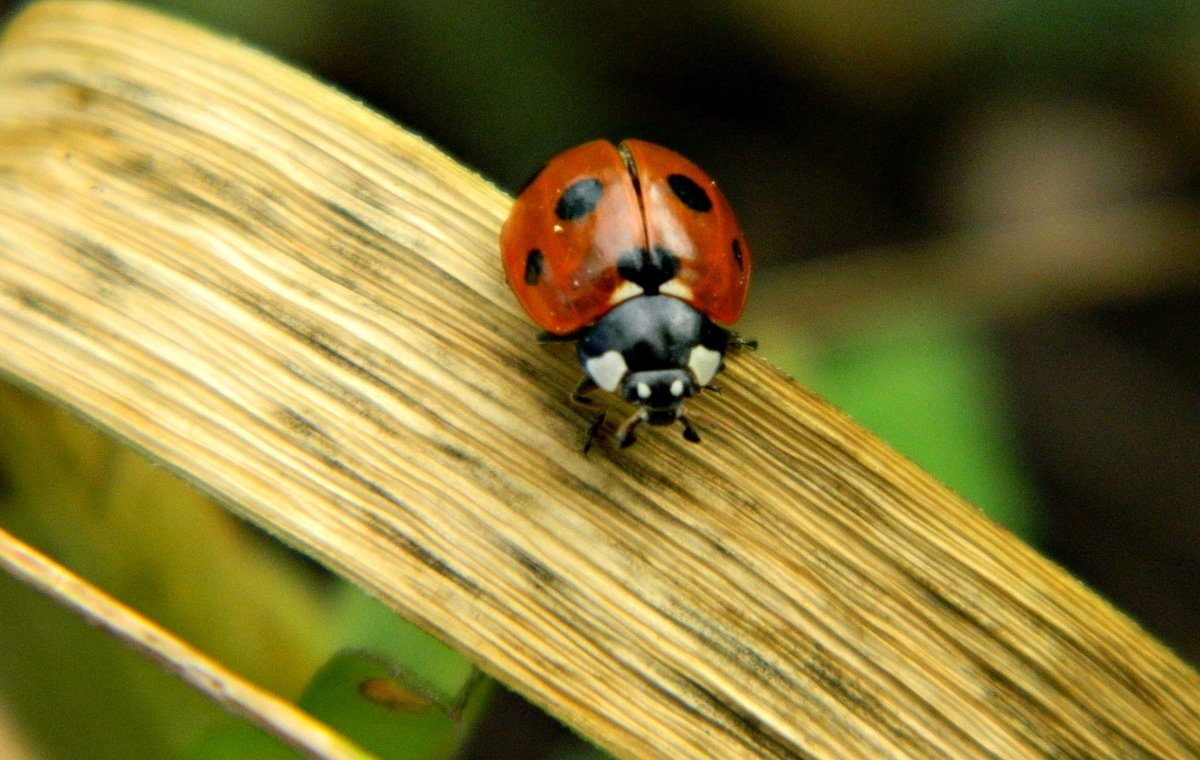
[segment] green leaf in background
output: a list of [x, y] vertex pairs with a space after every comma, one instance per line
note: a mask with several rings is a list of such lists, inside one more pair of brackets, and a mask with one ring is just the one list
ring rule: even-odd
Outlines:
[[[382, 760], [437, 760], [452, 757], [490, 700], [493, 686], [461, 655], [350, 584], [338, 582], [333, 590], [328, 624], [342, 647], [315, 674], [297, 701], [299, 707]], [[221, 760], [230, 757], [278, 760], [295, 758], [299, 755], [269, 735], [246, 722], [231, 718], [208, 733], [189, 756], [194, 760]]]
[[[302, 708], [384, 760], [434, 760], [451, 757], [464, 735], [466, 723], [461, 719], [470, 684], [464, 685], [464, 690], [455, 695], [436, 693], [372, 654], [359, 651], [347, 651], [337, 655], [318, 673], [298, 703]], [[450, 703], [442, 701], [452, 695]]]
[[[456, 747], [491, 692], [490, 687], [470, 688], [480, 677], [464, 658], [346, 582], [334, 580], [233, 517], [172, 474], [64, 410], [8, 386], [0, 386], [0, 524], [254, 682], [288, 699], [303, 693], [300, 705], [383, 758], [441, 758]], [[89, 758], [171, 757], [216, 758], [282, 758], [296, 755], [257, 727], [229, 715], [171, 675], [9, 577], [0, 574], [0, 703], [20, 726], [35, 757], [74, 758], [86, 747]], [[374, 701], [346, 684], [348, 663], [374, 682]], [[405, 704], [428, 706], [423, 709], [399, 709]]]
[[[436, 691], [372, 652], [347, 649], [334, 655], [316, 674], [297, 703], [300, 708], [381, 760], [446, 760], [453, 757], [492, 691], [491, 686], [472, 675], [453, 696]], [[190, 760], [218, 760], [250, 758], [257, 760], [294, 760], [302, 756], [251, 723], [231, 718], [207, 734], [190, 755]]]
[[[280, 694], [295, 694], [336, 645], [326, 622], [328, 601], [319, 575], [284, 548], [251, 529], [171, 473], [63, 409], [9, 386], [0, 385], [0, 525], [254, 682]], [[30, 753], [43, 758], [87, 758], [175, 757], [223, 714], [220, 709], [159, 668], [7, 576], [0, 577], [0, 699], [34, 749]]]
[[[373, 651], [349, 649], [336, 653], [314, 676], [297, 702], [300, 708], [382, 760], [442, 760], [452, 757], [477, 721], [482, 709], [488, 704], [494, 687], [459, 655], [354, 588], [347, 586], [344, 595], [350, 628], [382, 643], [380, 649], [392, 654], [388, 659]], [[265, 760], [290, 760], [301, 756], [273, 737], [247, 722], [231, 718], [209, 732], [190, 754], [191, 760], [221, 760], [232, 757]]]
[[930, 316], [898, 315], [894, 321], [874, 325], [872, 330], [821, 348], [806, 360], [786, 367], [812, 388], [992, 517], [1029, 541], [1037, 539], [1037, 522], [1031, 489], [1016, 451], [1016, 436], [1004, 392], [999, 359], [984, 329]]
[[463, 710], [463, 699], [480, 677], [476, 668], [461, 654], [398, 615], [388, 607], [348, 583], [341, 583], [335, 593], [331, 614], [337, 622], [336, 634], [343, 648], [369, 652], [378, 659], [387, 663], [411, 686], [423, 693], [433, 702], [448, 712]]

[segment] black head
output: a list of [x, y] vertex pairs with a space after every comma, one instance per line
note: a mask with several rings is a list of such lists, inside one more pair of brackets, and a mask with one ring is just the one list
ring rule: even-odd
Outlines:
[[683, 369], [663, 369], [628, 373], [621, 387], [621, 396], [627, 401], [646, 410], [645, 421], [652, 425], [668, 425], [676, 422], [682, 412], [683, 402], [695, 394], [695, 387], [690, 373]]
[[[655, 425], [668, 425], [681, 420], [688, 440], [699, 440], [683, 415], [684, 402], [702, 389], [720, 369], [729, 334], [687, 303], [675, 297], [664, 295], [642, 295], [619, 304], [581, 335], [578, 344], [578, 356], [586, 374], [599, 388], [619, 394], [639, 410], [630, 423], [646, 422]], [[627, 441], [632, 441], [632, 427], [624, 428]]]

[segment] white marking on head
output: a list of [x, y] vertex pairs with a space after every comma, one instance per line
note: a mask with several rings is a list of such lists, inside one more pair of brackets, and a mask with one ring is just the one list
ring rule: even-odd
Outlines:
[[708, 385], [721, 367], [722, 353], [707, 348], [702, 345], [695, 345], [690, 353], [688, 360], [688, 367], [695, 378], [698, 386]]
[[585, 369], [588, 375], [602, 390], [614, 392], [627, 372], [627, 365], [622, 355], [613, 349], [595, 357], [588, 359], [585, 364]]
[[693, 297], [693, 291], [691, 287], [683, 283], [677, 277], [662, 284], [659, 288], [659, 293], [676, 297], [689, 302]]
[[641, 286], [634, 282], [627, 280], [623, 282], [614, 290], [609, 299], [609, 303], [614, 306], [636, 296], [643, 294], [644, 290]]
[[648, 399], [651, 395], [652, 392], [650, 386], [644, 382], [640, 382], [637, 387], [637, 393], [640, 399]]
[[672, 396], [678, 397], [682, 395], [684, 388], [683, 381], [680, 379], [675, 379], [672, 383], [669, 390]]

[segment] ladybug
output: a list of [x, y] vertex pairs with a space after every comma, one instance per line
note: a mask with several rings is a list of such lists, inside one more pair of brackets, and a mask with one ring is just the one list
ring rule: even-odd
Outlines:
[[[682, 425], [684, 439], [699, 443], [700, 437], [684, 412], [685, 401], [711, 385], [729, 347], [753, 344], [736, 338], [725, 328], [739, 319], [746, 299], [751, 266], [749, 251], [732, 210], [712, 179], [681, 154], [638, 139], [615, 144], [597, 139], [571, 149], [550, 160], [521, 190], [501, 231], [501, 252], [507, 281], [528, 315], [545, 330], [542, 340], [575, 341], [584, 376], [571, 397], [578, 403], [591, 406], [590, 394], [598, 389], [615, 393], [636, 408], [617, 430], [618, 445], [623, 448], [633, 444], [637, 425]], [[584, 451], [590, 447], [605, 417], [602, 412], [589, 429]]]

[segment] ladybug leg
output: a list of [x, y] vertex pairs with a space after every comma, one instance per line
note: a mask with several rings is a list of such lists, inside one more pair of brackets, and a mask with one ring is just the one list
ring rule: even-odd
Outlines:
[[564, 335], [560, 335], [546, 331], [543, 331], [537, 335], [537, 341], [544, 344], [549, 343], [573, 342], [579, 339], [581, 330]]
[[585, 375], [576, 386], [571, 395], [571, 401], [579, 405], [590, 408], [595, 406], [595, 401], [588, 396], [598, 388], [597, 384], [589, 377]]
[[617, 430], [616, 435], [619, 447], [623, 449], [631, 445], [635, 442], [636, 438], [634, 431], [636, 427], [647, 419], [646, 410], [639, 410], [625, 420]]
[[746, 350], [755, 351], [758, 347], [758, 341], [754, 339], [749, 339], [743, 338], [737, 335], [731, 335], [730, 339], [728, 343], [728, 348], [734, 350]]
[[[595, 401], [588, 396], [599, 388], [589, 376], [584, 376], [573, 391], [570, 398], [573, 403], [586, 408], [595, 408]], [[606, 417], [606, 412], [600, 412], [589, 427], [587, 431], [584, 445], [582, 450], [585, 455], [593, 444]]]
[[606, 418], [606, 412], [601, 412], [589, 427], [586, 434], [586, 437], [582, 452], [586, 455], [597, 437], [600, 429]]
[[688, 441], [694, 443], [699, 443], [701, 440], [699, 435], [688, 418], [681, 414], [678, 418], [683, 427], [683, 437]]

